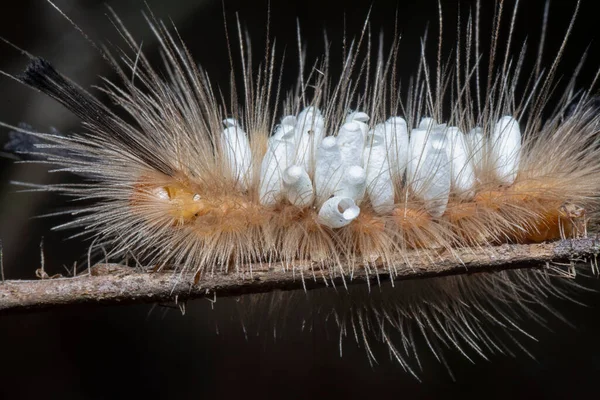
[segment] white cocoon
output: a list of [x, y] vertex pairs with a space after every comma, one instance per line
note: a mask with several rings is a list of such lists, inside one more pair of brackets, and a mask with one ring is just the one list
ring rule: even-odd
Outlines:
[[364, 156], [366, 168], [366, 190], [372, 205], [375, 211], [380, 214], [390, 213], [393, 210], [395, 197], [394, 188], [391, 174], [387, 148], [386, 147], [384, 137], [384, 128], [383, 124], [379, 124], [370, 133], [368, 137]]
[[327, 200], [320, 209], [318, 215], [318, 219], [320, 224], [333, 228], [340, 228], [349, 224], [360, 214], [360, 208], [356, 205], [352, 199], [347, 197], [336, 196]]
[[429, 117], [425, 117], [424, 119], [423, 117], [419, 124], [418, 129], [428, 131], [432, 131], [437, 125], [437, 123], [435, 119]]
[[447, 154], [450, 161], [451, 176], [453, 192], [464, 198], [468, 198], [474, 196], [473, 188], [475, 181], [475, 177], [473, 165], [470, 157], [468, 144], [465, 135], [456, 127], [450, 127], [446, 130], [447, 142]]
[[469, 152], [473, 167], [483, 164], [483, 159], [486, 149], [486, 145], [487, 141], [485, 140], [483, 135], [483, 131], [481, 127], [476, 127], [469, 131], [467, 137], [467, 141], [469, 148]]
[[389, 161], [392, 175], [394, 179], [400, 181], [402, 178], [408, 162], [409, 140], [406, 120], [400, 117], [391, 117], [384, 123], [385, 141], [388, 152]]
[[492, 152], [494, 165], [497, 177], [502, 183], [510, 185], [515, 181], [517, 175], [520, 158], [521, 142], [521, 133], [517, 120], [510, 116], [503, 116], [498, 122], [493, 129], [492, 138]]
[[325, 121], [320, 111], [315, 107], [308, 107], [299, 113], [296, 126], [295, 138], [296, 144], [296, 155], [295, 162], [304, 166], [307, 171], [310, 171], [314, 163], [318, 147], [325, 135], [324, 125]]
[[447, 152], [447, 141], [443, 132], [435, 131], [428, 140], [430, 143], [424, 155], [422, 164], [418, 169], [416, 173], [416, 182], [419, 182], [416, 195], [422, 198], [425, 203], [425, 207], [430, 215], [434, 217], [441, 217], [446, 209], [449, 197], [452, 177], [449, 159]]
[[283, 118], [281, 124], [276, 127], [273, 135], [269, 140], [283, 139], [283, 136], [286, 136], [287, 139], [292, 139], [295, 135], [296, 117], [291, 115], [290, 115]]
[[283, 125], [285, 125], [295, 127], [297, 124], [297, 120], [296, 116], [292, 115], [288, 115], [284, 117], [283, 116], [281, 123]]
[[359, 124], [355, 122], [350, 122], [343, 125], [340, 129], [337, 136], [337, 143], [340, 149], [343, 164], [345, 167], [356, 166], [363, 166], [363, 154], [365, 138]]
[[241, 184], [242, 189], [247, 189], [248, 185], [248, 176], [250, 169], [252, 159], [251, 155], [251, 151], [247, 135], [241, 128], [235, 119], [229, 118], [222, 121], [226, 127], [223, 131], [221, 137], [221, 141], [222, 151], [229, 169], [232, 174], [234, 179]]
[[285, 170], [283, 174], [283, 183], [286, 196], [291, 203], [299, 207], [303, 207], [310, 206], [314, 200], [314, 191], [312, 183], [308, 174], [301, 165], [292, 165]]
[[413, 186], [413, 190], [417, 191], [414, 185], [416, 185], [416, 174], [419, 168], [422, 166], [426, 151], [429, 144], [427, 140], [428, 135], [428, 131], [424, 129], [412, 129], [409, 142], [407, 170], [407, 182]]
[[349, 114], [346, 119], [346, 123], [353, 122], [357, 123], [361, 130], [363, 134], [363, 138], [366, 138], [369, 130], [369, 127], [367, 123], [370, 119], [369, 115], [363, 112], [356, 111]]
[[452, 177], [450, 158], [447, 153], [448, 143], [445, 132], [445, 125], [432, 125], [435, 121], [427, 117], [420, 124], [421, 128], [412, 130], [409, 144], [408, 181], [414, 194], [423, 200], [428, 213], [435, 217], [439, 217], [445, 212], [450, 192]]
[[338, 191], [336, 192], [339, 196], [352, 198], [359, 205], [364, 197], [366, 188], [366, 173], [365, 169], [359, 166], [351, 166], [346, 169], [343, 175], [343, 178]]
[[293, 136], [294, 130], [293, 126], [282, 125], [278, 132], [280, 139], [273, 137], [269, 139], [267, 150], [262, 162], [261, 167], [259, 190], [259, 196], [261, 204], [266, 205], [273, 205], [281, 199], [283, 186], [282, 181], [283, 171], [293, 162], [294, 150]]
[[344, 171], [341, 153], [335, 137], [329, 136], [322, 141], [317, 151], [314, 179], [315, 189], [318, 205], [323, 202], [336, 192], [342, 180]]

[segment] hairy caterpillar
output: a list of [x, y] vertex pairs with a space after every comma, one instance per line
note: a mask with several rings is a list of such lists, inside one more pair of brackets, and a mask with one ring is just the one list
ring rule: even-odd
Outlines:
[[[48, 144], [42, 145], [49, 161], [92, 180], [87, 185], [63, 185], [52, 188], [79, 197], [99, 200], [68, 225], [85, 227], [100, 239], [95, 243], [112, 249], [111, 256], [118, 259], [131, 253], [146, 265], [207, 273], [217, 269], [233, 270], [246, 263], [282, 260], [293, 269], [296, 262], [309, 259], [324, 267], [348, 272], [348, 268], [369, 268], [370, 258], [382, 258], [393, 276], [394, 260], [411, 250], [471, 247], [475, 252], [502, 242], [535, 242], [585, 234], [586, 219], [596, 221], [598, 196], [597, 117], [591, 89], [576, 94], [573, 76], [550, 117], [544, 115], [549, 94], [554, 90], [555, 63], [547, 70], [521, 71], [522, 54], [514, 58], [491, 49], [502, 61], [485, 78], [476, 49], [475, 24], [470, 20], [459, 52], [465, 57], [430, 69], [423, 56], [416, 78], [405, 94], [400, 92], [395, 73], [399, 44], [394, 41], [389, 58], [382, 51], [369, 70], [370, 58], [361, 52], [369, 41], [362, 37], [349, 49], [339, 81], [331, 77], [326, 57], [298, 80], [298, 89], [287, 96], [276, 88], [275, 52], [268, 50], [257, 78], [253, 78], [249, 54], [243, 54], [244, 89], [237, 99], [233, 83], [231, 103], [221, 102], [207, 77], [195, 65], [178, 40], [159, 23], [153, 22], [165, 49], [167, 81], [153, 71], [136, 42], [126, 36], [131, 52], [123, 54], [122, 87], [107, 84], [110, 97], [136, 120], [130, 124], [65, 79], [43, 60], [34, 59], [20, 80], [58, 99], [82, 118], [87, 132], [66, 137], [36, 134]], [[387, 309], [390, 300], [419, 324], [431, 325], [430, 336], [440, 336], [444, 346], [466, 348], [479, 353], [498, 343], [475, 325], [476, 313], [463, 307], [463, 302], [485, 310], [497, 302], [510, 308], [498, 314], [512, 324], [511, 312], [529, 315], [528, 302], [539, 303], [557, 290], [542, 272], [507, 272], [496, 276], [453, 278], [425, 283], [404, 301], [412, 301], [405, 312], [394, 288], [382, 288], [382, 300], [372, 294], [373, 307]], [[370, 326], [387, 325], [400, 329], [403, 319], [375, 319]], [[446, 333], [435, 329], [438, 318], [451, 325]], [[524, 83], [523, 96], [515, 96], [520, 78]], [[433, 320], [419, 320], [418, 313], [431, 313]], [[403, 357], [390, 342], [394, 354], [402, 363]], [[420, 304], [427, 294], [435, 304]], [[367, 327], [360, 335], [369, 336]]]

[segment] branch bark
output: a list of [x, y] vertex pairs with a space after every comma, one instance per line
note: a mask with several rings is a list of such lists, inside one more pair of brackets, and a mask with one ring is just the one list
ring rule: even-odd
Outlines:
[[550, 263], [575, 261], [594, 258], [600, 253], [600, 240], [586, 238], [548, 243], [526, 245], [510, 244], [483, 249], [460, 249], [451, 254], [428, 251], [413, 252], [398, 260], [396, 270], [392, 276], [378, 260], [368, 273], [362, 268], [356, 268], [351, 275], [327, 268], [321, 269], [309, 263], [301, 263], [293, 270], [287, 269], [280, 263], [249, 265], [237, 272], [207, 274], [194, 284], [194, 276], [169, 272], [147, 273], [130, 267], [114, 264], [98, 264], [82, 275], [66, 278], [31, 280], [8, 280], [0, 283], [0, 312], [11, 312], [87, 303], [114, 304], [176, 302], [208, 296], [234, 296], [249, 293], [259, 293], [277, 290], [314, 289], [335, 283], [339, 285], [390, 279], [400, 280], [419, 279], [459, 274], [490, 273], [508, 269], [527, 268], [546, 268]]

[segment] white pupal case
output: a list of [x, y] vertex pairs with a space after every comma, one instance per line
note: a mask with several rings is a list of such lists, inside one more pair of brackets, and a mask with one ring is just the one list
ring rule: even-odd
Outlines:
[[412, 129], [410, 133], [407, 158], [407, 181], [413, 190], [413, 192], [418, 192], [420, 183], [416, 175], [418, 171], [423, 165], [425, 156], [427, 152], [428, 148], [431, 144], [430, 138], [434, 131], [438, 126], [436, 121], [432, 118], [423, 118], [419, 124], [418, 128]]
[[360, 125], [356, 122], [349, 122], [342, 125], [337, 136], [337, 144], [339, 147], [342, 159], [342, 162], [345, 167], [356, 166], [363, 166], [363, 152], [365, 144], [365, 138]]
[[385, 141], [385, 129], [384, 124], [377, 124], [374, 129], [369, 132], [364, 153], [364, 157], [366, 169], [366, 191], [374, 210], [380, 214], [390, 213], [393, 210], [395, 202], [395, 195], [394, 186], [391, 174], [388, 150]]
[[352, 199], [347, 197], [336, 196], [329, 199], [324, 203], [319, 211], [318, 218], [320, 223], [331, 228], [341, 228], [351, 223], [360, 213], [360, 208], [356, 205]]
[[456, 127], [448, 127], [446, 131], [447, 145], [447, 155], [450, 161], [451, 175], [451, 189], [453, 193], [462, 198], [468, 199], [474, 195], [475, 176], [473, 164], [470, 155], [470, 150], [467, 137]]
[[250, 170], [252, 159], [251, 151], [247, 133], [240, 127], [238, 122], [232, 118], [228, 118], [222, 121], [226, 128], [222, 132], [221, 138], [222, 152], [225, 158], [226, 164], [234, 179], [239, 183], [240, 187], [244, 190], [248, 188], [250, 176]]
[[415, 129], [411, 132], [409, 171], [409, 181], [414, 195], [423, 200], [426, 209], [432, 217], [441, 217], [445, 211], [448, 203], [452, 180], [451, 163], [448, 154], [448, 141], [445, 124], [437, 125], [433, 119], [426, 118], [421, 121], [419, 129]]
[[419, 129], [427, 131], [432, 131], [435, 129], [440, 127], [440, 126], [434, 118], [429, 117], [426, 117], [422, 118], [418, 126], [418, 130]]
[[296, 145], [295, 156], [295, 164], [303, 165], [304, 169], [310, 173], [312, 168], [315, 163], [315, 158], [318, 151], [318, 147], [325, 136], [325, 121], [319, 109], [311, 106], [306, 108], [299, 113], [295, 127], [295, 141]]
[[342, 157], [340, 149], [337, 143], [336, 137], [331, 136], [324, 138], [318, 148], [317, 153], [314, 177], [314, 182], [317, 204], [320, 205], [339, 190], [339, 186], [342, 180], [345, 168], [342, 162]]
[[295, 131], [293, 126], [282, 123], [277, 129], [273, 137], [269, 139], [266, 152], [261, 165], [261, 169], [259, 189], [259, 196], [261, 204], [268, 206], [276, 204], [282, 198], [283, 192], [283, 173], [287, 166], [293, 163], [295, 146], [294, 139], [294, 135]]
[[356, 111], [348, 114], [345, 122], [347, 123], [352, 122], [357, 123], [360, 128], [364, 138], [366, 139], [367, 135], [369, 131], [369, 127], [368, 123], [367, 123], [370, 119], [369, 115], [364, 112]]
[[407, 182], [414, 191], [418, 191], [418, 183], [416, 180], [416, 174], [419, 168], [422, 166], [424, 157], [426, 153], [426, 147], [430, 144], [427, 140], [430, 133], [425, 129], [412, 129], [410, 135], [407, 168]]
[[443, 132], [438, 131], [434, 131], [429, 140], [432, 143], [427, 148], [422, 167], [417, 171], [418, 179], [422, 181], [423, 185], [420, 192], [418, 193], [425, 203], [425, 207], [430, 215], [434, 217], [441, 217], [446, 209], [449, 198], [452, 177], [451, 170], [451, 165], [447, 153], [447, 140]]
[[493, 162], [497, 178], [503, 183], [509, 185], [515, 182], [517, 174], [520, 160], [521, 142], [521, 133], [517, 120], [510, 116], [503, 116], [496, 124], [492, 132], [491, 143]]
[[466, 137], [469, 150], [469, 155], [471, 159], [474, 168], [481, 165], [484, 161], [484, 155], [488, 150], [488, 139], [487, 141], [483, 134], [483, 129], [480, 127], [475, 127], [469, 131]]
[[385, 145], [388, 150], [388, 154], [392, 177], [395, 181], [399, 182], [402, 180], [408, 162], [409, 146], [409, 140], [407, 124], [404, 118], [396, 116], [388, 119], [383, 126], [384, 130]]
[[283, 183], [285, 194], [290, 203], [302, 208], [312, 205], [314, 200], [314, 190], [311, 179], [302, 165], [292, 165], [285, 170], [283, 174]]
[[366, 186], [366, 181], [367, 177], [365, 169], [359, 166], [352, 166], [345, 169], [341, 183], [337, 192], [338, 196], [347, 197], [352, 198], [359, 205], [365, 196]]

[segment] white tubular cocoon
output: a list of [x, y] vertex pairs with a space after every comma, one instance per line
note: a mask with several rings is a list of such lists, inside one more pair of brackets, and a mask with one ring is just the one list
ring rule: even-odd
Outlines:
[[366, 178], [367, 178], [365, 169], [359, 166], [351, 166], [345, 170], [342, 181], [340, 185], [340, 190], [337, 192], [339, 196], [352, 198], [357, 204], [360, 204], [364, 197], [366, 189]]
[[296, 125], [296, 117], [294, 116], [290, 115], [283, 118], [281, 124], [277, 126], [273, 135], [269, 140], [278, 139], [282, 139], [284, 135], [289, 139], [293, 138], [295, 134], [295, 130], [293, 129]]
[[461, 197], [465, 198], [469, 198], [474, 195], [473, 188], [475, 181], [475, 177], [473, 165], [470, 157], [468, 144], [465, 135], [456, 127], [449, 127], [446, 132], [447, 138], [447, 155], [450, 161], [452, 187], [454, 192]]
[[315, 107], [306, 107], [298, 116], [295, 135], [296, 149], [296, 164], [302, 164], [307, 171], [311, 171], [317, 152], [318, 146], [326, 135], [324, 129], [325, 121], [320, 111]]
[[431, 216], [436, 217], [441, 217], [446, 209], [449, 197], [452, 177], [449, 159], [447, 153], [447, 141], [443, 132], [435, 131], [431, 135], [429, 140], [430, 144], [427, 148], [423, 157], [423, 161], [416, 173], [416, 182], [418, 182], [416, 194], [424, 200], [426, 209]]
[[290, 143], [295, 145], [294, 139], [295, 137], [295, 129], [293, 126], [281, 124], [277, 127], [273, 136], [269, 139], [269, 143], [284, 140]]
[[231, 127], [237, 126], [238, 125], [238, 121], [234, 118], [227, 118], [222, 121], [224, 125], [226, 128]]
[[407, 182], [412, 186], [414, 191], [419, 191], [414, 186], [419, 184], [416, 181], [416, 174], [418, 170], [423, 164], [428, 145], [430, 144], [427, 139], [429, 135], [427, 129], [412, 129], [409, 142], [407, 170]]
[[497, 177], [505, 184], [511, 185], [515, 180], [517, 175], [520, 158], [521, 140], [521, 133], [517, 120], [510, 116], [503, 116], [494, 127], [492, 138], [492, 151], [494, 164]]
[[293, 162], [294, 150], [293, 136], [294, 130], [293, 126], [282, 125], [278, 132], [280, 138], [273, 137], [269, 139], [267, 150], [262, 162], [261, 167], [259, 190], [259, 198], [262, 205], [270, 206], [275, 204], [281, 199], [283, 186], [282, 180], [283, 178], [283, 171]]
[[340, 129], [337, 136], [337, 143], [341, 152], [342, 162], [345, 167], [356, 166], [363, 166], [363, 154], [365, 138], [359, 124], [355, 122], [350, 122], [344, 124]]
[[314, 191], [312, 183], [308, 174], [301, 165], [292, 165], [285, 170], [283, 174], [283, 183], [285, 192], [288, 199], [291, 203], [299, 207], [306, 207], [312, 205], [314, 200]]
[[395, 195], [387, 149], [385, 144], [384, 135], [384, 128], [383, 124], [379, 124], [371, 131], [367, 140], [367, 145], [364, 155], [366, 167], [366, 189], [372, 205], [375, 211], [380, 214], [390, 213], [394, 207]]
[[481, 127], [475, 127], [467, 134], [468, 141], [470, 158], [474, 167], [482, 165], [486, 148], [486, 142], [483, 135], [483, 131]]
[[242, 130], [235, 119], [229, 118], [222, 121], [226, 127], [222, 132], [221, 139], [222, 150], [227, 164], [233, 176], [243, 189], [247, 189], [248, 185], [248, 180], [252, 159], [250, 146], [246, 132]]
[[366, 123], [370, 118], [368, 114], [364, 112], [356, 111], [349, 113], [346, 119], [346, 122], [361, 122]]
[[369, 127], [367, 123], [370, 119], [369, 115], [363, 112], [356, 111], [349, 114], [348, 115], [346, 119], [346, 123], [354, 122], [358, 124], [363, 134], [363, 136], [365, 139], [367, 135], [369, 130]]
[[333, 228], [340, 228], [349, 224], [360, 214], [360, 208], [356, 205], [352, 199], [347, 197], [336, 196], [327, 200], [320, 209], [318, 215], [318, 221], [323, 225]]
[[342, 162], [342, 157], [339, 146], [337, 144], [337, 140], [334, 136], [329, 136], [322, 141], [317, 151], [314, 179], [316, 196], [318, 205], [322, 203], [332, 195], [335, 195], [341, 183], [345, 169]]
[[292, 115], [288, 115], [284, 117], [283, 116], [281, 123], [283, 125], [285, 125], [295, 127], [297, 124], [297, 120], [296, 116]]
[[391, 117], [384, 123], [385, 137], [385, 143], [388, 150], [389, 159], [392, 175], [394, 179], [400, 181], [402, 178], [408, 162], [409, 140], [406, 120], [400, 117]]
[[428, 131], [432, 131], [437, 125], [437, 123], [435, 119], [428, 117], [424, 118], [423, 117], [419, 124], [418, 129]]

